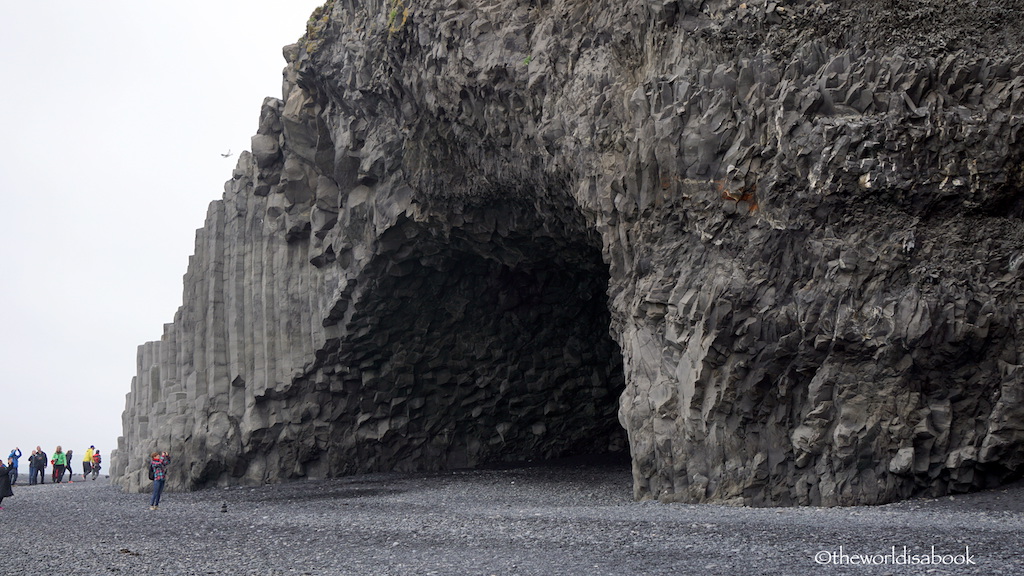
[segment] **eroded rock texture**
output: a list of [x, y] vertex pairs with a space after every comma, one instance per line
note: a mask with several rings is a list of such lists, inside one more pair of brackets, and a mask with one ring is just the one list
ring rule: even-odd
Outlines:
[[258, 133], [210, 213], [185, 279], [185, 302], [161, 341], [141, 347], [114, 473], [128, 489], [143, 484], [143, 454], [160, 446], [177, 454], [176, 487], [271, 481], [387, 469], [440, 469], [519, 459], [629, 450], [637, 498], [765, 504], [856, 504], [974, 489], [1018, 477], [1024, 469], [1024, 345], [1021, 340], [1024, 186], [1021, 1], [553, 1], [336, 0], [314, 13], [301, 42], [286, 49], [285, 99], [265, 102]]

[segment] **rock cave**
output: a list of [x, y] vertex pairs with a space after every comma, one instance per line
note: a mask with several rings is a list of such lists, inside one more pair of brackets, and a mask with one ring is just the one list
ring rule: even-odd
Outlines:
[[489, 205], [459, 209], [459, 228], [434, 231], [409, 220], [401, 221], [380, 238], [380, 249], [352, 290], [344, 310], [334, 309], [327, 322], [340, 324], [345, 337], [331, 340], [318, 353], [312, 381], [342, 387], [341, 423], [335, 421], [329, 445], [350, 450], [331, 470], [336, 473], [377, 470], [458, 469], [502, 462], [626, 452], [624, 433], [617, 420], [617, 399], [623, 388], [621, 354], [610, 335], [606, 292], [609, 275], [594, 240], [578, 222], [541, 222], [534, 206]]
[[1024, 61], [1019, 50], [1024, 10], [995, 2], [669, 0], [613, 2], [329, 0], [311, 16], [300, 42], [286, 48], [282, 97], [265, 100], [251, 151], [242, 153], [221, 198], [212, 203], [184, 279], [183, 304], [159, 341], [141, 345], [111, 476], [127, 491], [144, 487], [144, 455], [160, 446], [178, 455], [172, 489], [263, 483], [380, 471], [445, 470], [574, 455], [629, 454], [635, 499], [763, 505], [857, 505], [978, 490], [1024, 475], [1024, 146]]

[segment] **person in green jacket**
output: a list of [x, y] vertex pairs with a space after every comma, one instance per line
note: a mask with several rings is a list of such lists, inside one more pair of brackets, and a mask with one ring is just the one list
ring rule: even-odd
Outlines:
[[63, 451], [61, 446], [58, 445], [55, 449], [52, 462], [53, 466], [53, 482], [61, 484], [67, 463], [67, 459], [66, 455]]

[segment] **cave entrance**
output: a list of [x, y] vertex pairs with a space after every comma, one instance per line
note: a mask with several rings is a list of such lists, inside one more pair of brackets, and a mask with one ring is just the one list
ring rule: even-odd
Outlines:
[[599, 240], [581, 224], [541, 215], [534, 207], [489, 205], [462, 210], [453, 228], [406, 221], [392, 228], [379, 241], [379, 257], [365, 275], [347, 331], [350, 336], [342, 346], [345, 365], [359, 368], [361, 407], [353, 432], [338, 440], [355, 450], [348, 462], [359, 462], [358, 471], [456, 469], [573, 457], [628, 458], [627, 436], [617, 420], [618, 400], [624, 385], [621, 350], [609, 334], [610, 316], [607, 300], [608, 266], [602, 261]]

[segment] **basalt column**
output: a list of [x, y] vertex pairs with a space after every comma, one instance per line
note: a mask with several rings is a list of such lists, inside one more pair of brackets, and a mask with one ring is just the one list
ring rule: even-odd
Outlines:
[[318, 355], [317, 366], [304, 385], [329, 389], [323, 400], [343, 407], [331, 431], [332, 468], [341, 472], [473, 467], [490, 462], [531, 460], [578, 454], [625, 453], [625, 436], [615, 417], [622, 384], [621, 355], [608, 333], [607, 272], [597, 249], [580, 238], [546, 235], [531, 207], [489, 204], [459, 209], [460, 227], [448, 230], [444, 239], [433, 235], [438, 231], [411, 221], [402, 221], [381, 238], [380, 251], [353, 288], [347, 309], [335, 316], [346, 337], [333, 341]]
[[635, 498], [770, 505], [875, 504], [922, 494], [934, 496], [998, 485], [1024, 475], [1024, 58], [1024, 10], [1019, 1], [971, 0], [747, 0], [331, 0], [313, 14], [299, 43], [287, 48], [283, 98], [266, 102], [252, 143], [200, 234], [185, 282], [185, 302], [161, 342], [144, 346], [124, 416], [125, 437], [112, 474], [129, 489], [144, 485], [144, 454], [166, 446], [178, 455], [175, 487], [264, 482], [374, 470], [436, 469], [629, 448]]
[[[144, 486], [145, 456], [152, 449], [170, 449], [178, 466], [169, 483], [175, 488], [268, 482], [384, 470], [439, 470], [575, 455], [626, 454], [625, 434], [615, 415], [623, 383], [621, 352], [609, 333], [608, 274], [597, 235], [588, 227], [563, 179], [533, 179], [526, 174], [481, 174], [474, 194], [414, 195], [405, 179], [349, 163], [348, 134], [330, 129], [331, 118], [318, 113], [316, 87], [295, 85], [286, 101], [267, 100], [252, 152], [243, 154], [222, 200], [213, 204], [185, 279], [186, 301], [160, 342], [140, 347], [139, 373], [129, 394], [115, 476], [130, 490]], [[430, 161], [459, 148], [432, 135], [433, 146], [406, 153], [406, 163]]]

